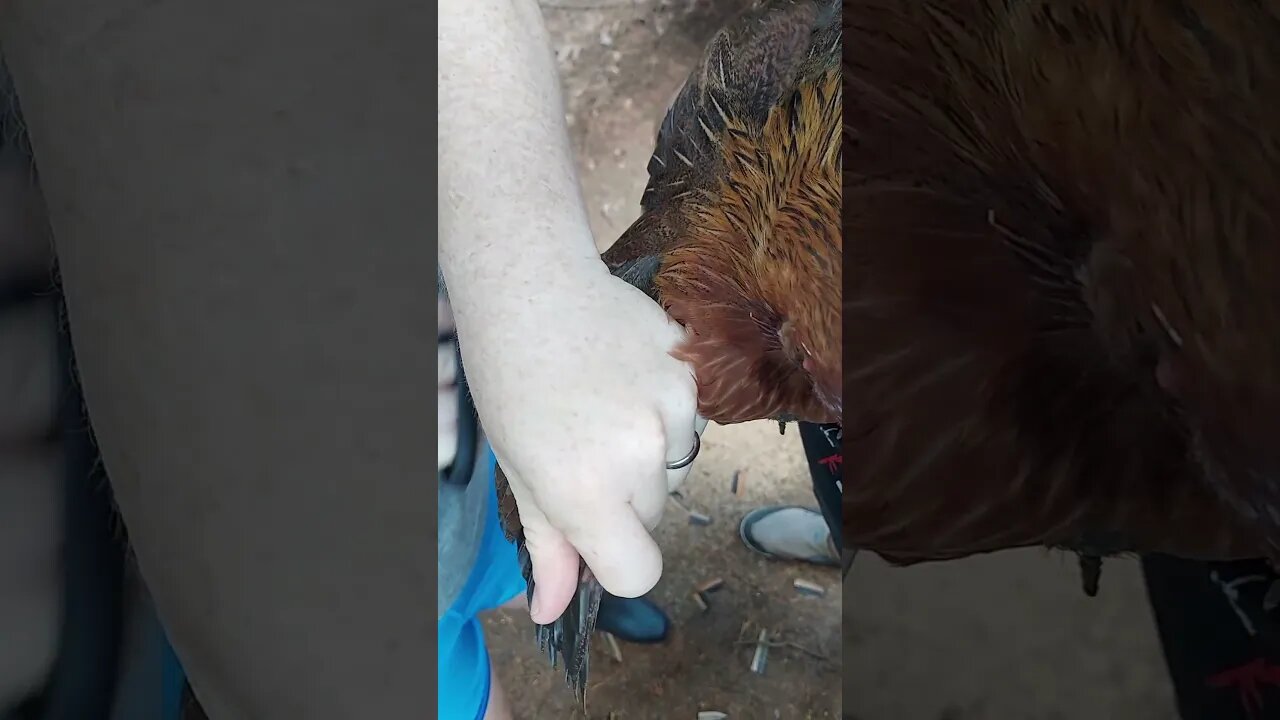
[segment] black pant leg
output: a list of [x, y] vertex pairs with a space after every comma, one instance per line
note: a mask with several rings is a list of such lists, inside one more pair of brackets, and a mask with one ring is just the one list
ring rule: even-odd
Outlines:
[[841, 505], [842, 501], [842, 437], [840, 424], [818, 424], [799, 422], [798, 426], [810, 472], [815, 495], [821, 512], [827, 523], [837, 548], [843, 547], [841, 527], [842, 523]]
[[1149, 597], [1183, 720], [1272, 720], [1280, 718], [1280, 625], [1275, 614], [1264, 610], [1264, 597], [1277, 577], [1263, 561], [1211, 563], [1154, 555], [1142, 560]]

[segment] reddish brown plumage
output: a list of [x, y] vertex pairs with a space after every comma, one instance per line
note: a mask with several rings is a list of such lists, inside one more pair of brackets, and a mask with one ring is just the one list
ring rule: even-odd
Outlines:
[[636, 278], [692, 336], [675, 353], [693, 366], [698, 383], [699, 409], [704, 417], [724, 424], [766, 418], [838, 421], [841, 413], [839, 300], [841, 289], [842, 237], [839, 231], [839, 134], [841, 110], [837, 10], [834, 2], [764, 2], [716, 38], [668, 114], [658, 138], [640, 218], [603, 257], [613, 268], [651, 258], [654, 276]]
[[840, 307], [842, 247], [838, 224], [840, 200], [838, 172], [839, 69], [832, 68], [798, 90], [792, 102], [802, 121], [792, 125], [785, 106], [774, 109], [762, 132], [725, 133], [722, 138], [725, 175], [707, 198], [692, 197], [681, 207], [687, 227], [681, 241], [667, 251], [654, 284], [668, 313], [694, 333], [677, 351], [677, 356], [690, 362], [698, 379], [699, 409], [706, 418], [722, 423], [791, 417], [819, 422], [839, 421]]
[[920, 0], [845, 0], [844, 231], [851, 243], [844, 309], [846, 390], [852, 398], [846, 417], [845, 541], [905, 563], [1028, 545], [1069, 546], [1092, 553], [1163, 551], [1201, 559], [1265, 555], [1280, 521], [1265, 519], [1276, 495], [1280, 453], [1270, 431], [1280, 426], [1280, 243], [1275, 195], [1280, 188], [1280, 110], [1270, 100], [1280, 88], [1280, 26], [1276, 3], [1218, 3], [1211, 0]]

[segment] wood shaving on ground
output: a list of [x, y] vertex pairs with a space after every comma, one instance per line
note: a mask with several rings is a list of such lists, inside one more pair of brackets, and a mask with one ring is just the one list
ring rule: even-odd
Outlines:
[[767, 661], [768, 649], [769, 647], [767, 643], [768, 637], [766, 628], [761, 630], [758, 637], [750, 666], [751, 671], [760, 675], [764, 674]]
[[793, 588], [801, 594], [813, 597], [820, 597], [825, 596], [826, 590], [824, 587], [812, 582], [798, 578], [793, 581]]
[[696, 587], [696, 591], [701, 594], [714, 592], [720, 589], [724, 584], [724, 579], [720, 577], [716, 577], [702, 583]]
[[606, 639], [611, 654], [617, 663], [622, 663], [623, 661], [621, 650], [616, 638], [610, 633], [602, 633]]
[[[763, 645], [770, 648], [790, 648], [801, 652], [817, 660], [824, 661], [830, 661], [830, 658], [826, 655], [817, 651], [813, 650], [793, 641], [781, 640], [774, 640], [772, 641], [765, 641]], [[760, 645], [760, 640], [738, 640], [735, 644], [742, 645]]]

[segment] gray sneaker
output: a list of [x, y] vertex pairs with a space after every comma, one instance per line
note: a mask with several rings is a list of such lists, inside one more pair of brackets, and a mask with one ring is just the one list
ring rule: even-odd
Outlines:
[[839, 566], [840, 562], [824, 518], [818, 511], [801, 506], [786, 505], [760, 507], [744, 515], [739, 527], [739, 534], [744, 544], [753, 551], [772, 559], [806, 562], [826, 566]]

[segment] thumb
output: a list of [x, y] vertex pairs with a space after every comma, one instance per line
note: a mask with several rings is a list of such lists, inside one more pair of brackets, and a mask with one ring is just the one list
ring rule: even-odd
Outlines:
[[517, 508], [524, 533], [526, 548], [531, 558], [534, 589], [530, 605], [530, 614], [533, 621], [540, 624], [550, 624], [564, 612], [572, 598], [580, 579], [580, 565], [578, 553], [562, 533], [552, 527], [545, 516], [533, 502], [517, 503]]
[[599, 511], [590, 523], [576, 525], [567, 538], [576, 547], [596, 578], [606, 591], [618, 597], [632, 598], [644, 595], [656, 585], [661, 576], [663, 564], [660, 550], [634, 508], [628, 503], [618, 503], [606, 511]]

